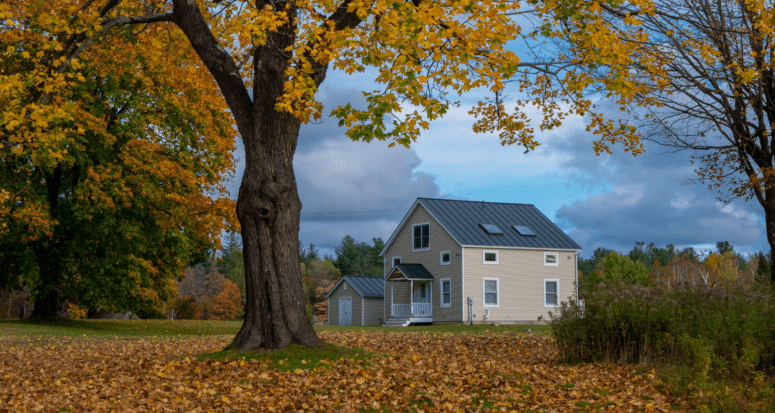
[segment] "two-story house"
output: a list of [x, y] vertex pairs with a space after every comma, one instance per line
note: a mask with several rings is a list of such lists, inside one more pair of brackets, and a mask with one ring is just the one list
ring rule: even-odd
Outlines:
[[538, 317], [558, 306], [560, 301], [576, 299], [577, 293], [577, 254], [582, 248], [533, 205], [418, 198], [387, 242], [380, 255], [385, 258], [384, 283], [384, 312], [387, 325], [407, 325], [411, 323], [535, 323]]

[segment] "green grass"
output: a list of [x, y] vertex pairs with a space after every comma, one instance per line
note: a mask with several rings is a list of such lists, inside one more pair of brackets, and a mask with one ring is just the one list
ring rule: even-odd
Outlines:
[[[13, 320], [0, 320], [0, 337], [71, 337], [104, 338], [123, 337], [166, 338], [185, 336], [233, 335], [238, 332], [242, 324], [242, 320], [232, 321], [170, 320], [76, 320], [62, 319], [55, 321], [42, 321], [11, 319]], [[331, 331], [363, 331], [372, 333], [389, 332], [414, 333], [419, 332], [469, 334], [488, 334], [506, 332], [526, 332], [529, 328], [532, 332], [545, 333], [552, 331], [548, 325], [506, 325], [495, 327], [488, 325], [425, 325], [408, 327], [352, 326], [315, 326], [316, 332]]]
[[273, 367], [279, 370], [290, 371], [297, 369], [308, 370], [320, 367], [326, 368], [331, 363], [344, 358], [356, 360], [367, 360], [374, 354], [358, 349], [350, 348], [322, 342], [321, 348], [310, 348], [294, 343], [282, 350], [262, 350], [247, 352], [239, 352], [235, 350], [225, 350], [213, 353], [208, 353], [197, 356], [201, 360], [209, 359], [218, 360], [259, 360], [267, 362]]
[[0, 320], [0, 337], [18, 338], [25, 337], [72, 337], [103, 338], [124, 337], [165, 338], [187, 336], [231, 335], [238, 333], [243, 321], [146, 320], [76, 320], [62, 319], [55, 321], [37, 321], [25, 319], [23, 320]]
[[315, 326], [316, 331], [354, 331], [377, 332], [399, 332], [410, 333], [417, 332], [440, 333], [475, 334], [487, 334], [509, 332], [527, 332], [528, 329], [537, 333], [550, 333], [552, 328], [548, 325], [503, 325], [496, 327], [490, 325], [482, 324], [471, 325], [443, 324], [436, 324], [434, 325], [422, 325], [405, 327], [355, 326]]

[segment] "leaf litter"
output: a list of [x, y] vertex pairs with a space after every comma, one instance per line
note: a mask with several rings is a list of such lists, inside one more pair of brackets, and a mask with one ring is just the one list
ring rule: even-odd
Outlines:
[[323, 331], [319, 337], [333, 344], [363, 349], [375, 354], [372, 358], [310, 361], [311, 369], [284, 371], [273, 368], [270, 360], [198, 360], [195, 355], [222, 350], [233, 337], [221, 336], [156, 339], [117, 339], [58, 338], [23, 342], [0, 339], [0, 412], [100, 411], [203, 412], [267, 411], [272, 412], [307, 411], [374, 412], [388, 411], [447, 412], [559, 411], [662, 411], [691, 409], [686, 401], [660, 392], [662, 384], [653, 373], [639, 372], [629, 366], [596, 363], [572, 365], [557, 362], [557, 349], [550, 335], [513, 333], [481, 335], [455, 334], [347, 332]]

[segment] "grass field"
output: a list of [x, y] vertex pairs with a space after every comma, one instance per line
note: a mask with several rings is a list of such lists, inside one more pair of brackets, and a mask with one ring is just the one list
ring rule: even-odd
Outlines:
[[325, 345], [315, 351], [294, 344], [283, 351], [242, 353], [223, 351], [240, 327], [240, 322], [143, 320], [96, 320], [43, 323], [13, 320], [0, 322], [0, 411], [284, 411], [335, 411], [368, 412], [397, 411], [609, 411], [690, 409], [686, 401], [665, 394], [656, 375], [617, 365], [567, 365], [557, 362], [557, 350], [547, 326], [426, 326], [402, 328], [315, 326]]

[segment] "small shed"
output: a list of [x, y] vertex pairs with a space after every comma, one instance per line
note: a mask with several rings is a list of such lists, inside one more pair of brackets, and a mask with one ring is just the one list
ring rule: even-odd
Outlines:
[[328, 303], [328, 325], [379, 326], [384, 319], [384, 280], [380, 277], [375, 277], [352, 275], [345, 275], [336, 283], [326, 296]]

